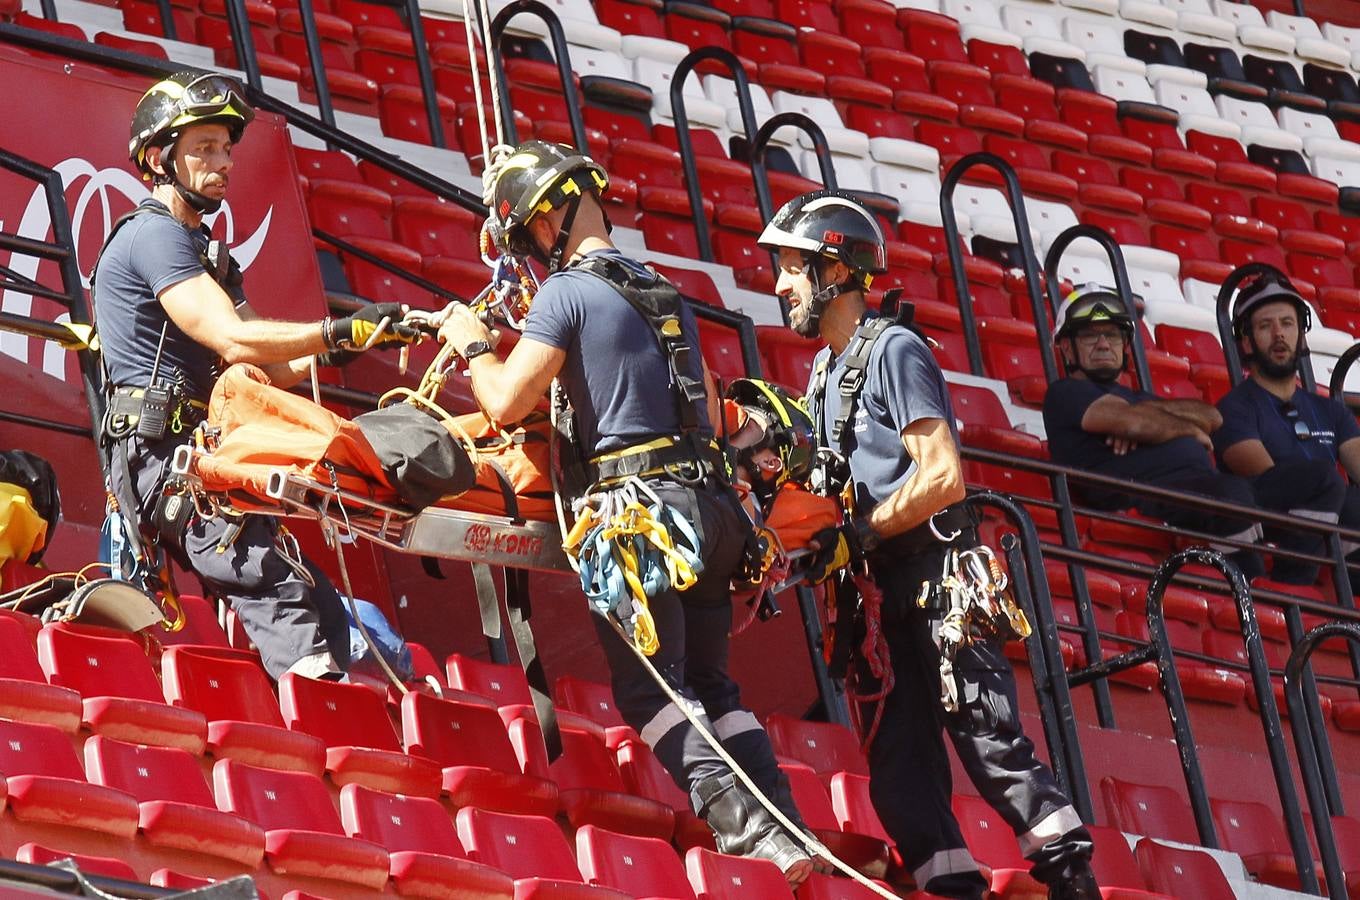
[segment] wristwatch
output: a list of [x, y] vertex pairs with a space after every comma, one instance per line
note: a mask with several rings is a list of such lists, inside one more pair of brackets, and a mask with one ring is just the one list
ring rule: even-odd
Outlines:
[[493, 348], [491, 344], [484, 340], [478, 340], [470, 343], [461, 351], [461, 355], [465, 361], [470, 361], [475, 358], [484, 354], [491, 352]]

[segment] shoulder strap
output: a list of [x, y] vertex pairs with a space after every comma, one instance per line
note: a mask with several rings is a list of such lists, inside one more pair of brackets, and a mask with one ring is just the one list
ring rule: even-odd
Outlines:
[[683, 300], [677, 289], [667, 280], [657, 274], [651, 283], [644, 284], [638, 275], [618, 261], [605, 256], [592, 255], [573, 265], [573, 269], [586, 272], [610, 284], [643, 316], [651, 327], [666, 357], [674, 390], [682, 432], [693, 432], [699, 428], [699, 404], [705, 399], [706, 389], [702, 381], [689, 376], [692, 348], [686, 343], [679, 314]]
[[140, 204], [131, 210], [125, 213], [115, 220], [101, 247], [90, 273], [89, 280], [91, 291], [93, 291], [97, 269], [104, 253], [110, 245], [115, 236], [124, 225], [143, 214], [150, 214], [173, 218], [172, 214], [162, 206], [156, 205]]
[[874, 317], [860, 324], [851, 339], [845, 355], [845, 367], [838, 384], [841, 403], [837, 416], [831, 427], [830, 439], [839, 448], [843, 447], [846, 426], [851, 420], [866, 379], [865, 375], [872, 350], [877, 341], [888, 328], [896, 323], [893, 319], [885, 317]]

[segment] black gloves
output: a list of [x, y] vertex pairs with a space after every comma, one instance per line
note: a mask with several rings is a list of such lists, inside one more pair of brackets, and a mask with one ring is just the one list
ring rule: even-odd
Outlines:
[[[412, 343], [420, 337], [420, 330], [413, 326], [400, 324], [406, 313], [403, 305], [395, 302], [372, 303], [349, 316], [337, 319], [328, 318], [322, 322], [323, 338], [328, 350], [363, 350], [372, 339], [374, 346], [389, 343]], [[387, 326], [379, 333], [378, 326], [384, 317], [390, 320]]]
[[814, 534], [810, 540], [819, 545], [806, 571], [805, 579], [813, 584], [819, 584], [837, 571], [857, 559], [863, 559], [864, 555], [879, 545], [880, 537], [870, 526], [866, 518], [861, 517], [833, 528], [825, 528]]

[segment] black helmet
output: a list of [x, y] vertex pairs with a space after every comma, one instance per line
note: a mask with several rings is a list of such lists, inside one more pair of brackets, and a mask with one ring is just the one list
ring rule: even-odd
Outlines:
[[751, 469], [753, 452], [760, 450], [770, 450], [779, 457], [782, 467], [771, 487], [777, 487], [790, 480], [805, 483], [811, 472], [815, 445], [812, 420], [803, 402], [794, 398], [781, 386], [758, 379], [735, 379], [726, 390], [726, 397], [743, 407], [748, 412], [748, 420], [762, 431], [755, 440], [738, 449], [739, 461]]
[[1311, 309], [1284, 273], [1272, 267], [1267, 267], [1258, 275], [1238, 285], [1232, 316], [1233, 335], [1239, 339], [1248, 333], [1251, 314], [1260, 307], [1268, 303], [1284, 301], [1293, 303], [1298, 311], [1301, 334], [1308, 332], [1311, 328]]
[[[498, 248], [503, 252], [520, 257], [541, 255], [525, 232], [525, 227], [535, 216], [570, 204], [573, 208], [568, 218], [574, 218], [574, 205], [587, 190], [602, 194], [608, 188], [608, 176], [604, 169], [591, 158], [561, 144], [532, 140], [520, 144], [504, 159], [494, 164], [491, 176], [494, 180], [488, 191], [491, 231]], [[539, 260], [555, 271], [571, 221], [565, 221], [552, 255]]]
[[1073, 290], [1064, 300], [1057, 312], [1052, 333], [1053, 341], [1070, 336], [1075, 330], [1086, 325], [1102, 322], [1112, 322], [1120, 327], [1127, 335], [1131, 335], [1134, 327], [1133, 320], [1125, 303], [1114, 289], [1095, 283], [1088, 283]]
[[868, 289], [873, 275], [887, 271], [885, 239], [877, 219], [852, 195], [844, 191], [822, 190], [804, 194], [789, 201], [778, 210], [758, 238], [759, 246], [772, 251], [790, 248], [840, 261], [850, 269], [862, 288]]
[[218, 123], [228, 126], [233, 143], [239, 141], [246, 127], [254, 119], [254, 110], [244, 99], [240, 85], [234, 80], [225, 76], [192, 71], [182, 71], [156, 83], [140, 98], [132, 118], [128, 155], [143, 177], [149, 179], [155, 177], [144, 157], [149, 147], [168, 145], [176, 139], [183, 128], [197, 124]]

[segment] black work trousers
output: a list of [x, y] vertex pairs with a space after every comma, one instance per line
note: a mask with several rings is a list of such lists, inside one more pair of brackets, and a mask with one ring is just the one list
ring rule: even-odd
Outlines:
[[[1041, 881], [1054, 885], [1089, 865], [1092, 847], [1088, 833], [1049, 769], [1035, 757], [1034, 747], [1020, 726], [1014, 674], [999, 645], [983, 641], [960, 649], [954, 663], [960, 708], [946, 713], [940, 700], [939, 613], [915, 606], [922, 582], [939, 580], [944, 555], [937, 544], [926, 551], [908, 554], [894, 553], [871, 565], [884, 599], [883, 627], [890, 651], [895, 681], [869, 752], [871, 798], [879, 816], [920, 888], [941, 896], [977, 900], [988, 888], [968, 850], [951, 806], [952, 778], [943, 735], [947, 735], [976, 789], [1015, 832], [1023, 855], [1032, 862], [1032, 874]], [[877, 705], [869, 702], [861, 708], [862, 721], [871, 722]], [[862, 684], [873, 686], [874, 679], [861, 668]]]
[[[1360, 527], [1360, 487], [1348, 483], [1333, 464], [1324, 461], [1305, 460], [1279, 463], [1254, 479], [1252, 484], [1257, 502], [1264, 508], [1355, 529]], [[1280, 547], [1298, 552], [1325, 556], [1328, 552], [1325, 536], [1317, 532], [1307, 532], [1270, 526], [1265, 535]], [[1276, 557], [1270, 573], [1273, 579], [1290, 584], [1313, 584], [1317, 579], [1319, 567], [1315, 564]], [[1354, 548], [1343, 542], [1343, 547], [1353, 563], [1359, 555]], [[1360, 575], [1351, 574], [1352, 592], [1360, 590]]]
[[[1259, 524], [1251, 520], [1226, 514], [1216, 514], [1155, 498], [1141, 497], [1135, 505], [1139, 512], [1172, 525], [1218, 536], [1253, 542], [1259, 541], [1262, 532]], [[1180, 490], [1246, 506], [1256, 506], [1257, 499], [1249, 481], [1229, 473], [1211, 471], [1156, 483], [1158, 487]], [[1235, 550], [1225, 547], [1229, 556], [1248, 579], [1264, 574], [1265, 566], [1258, 552], [1251, 550]]]
[[[705, 569], [695, 585], [683, 592], [667, 591], [649, 600], [660, 647], [649, 661], [769, 799], [774, 800], [786, 816], [801, 824], [778, 766], [768, 736], [756, 717], [741, 704], [739, 687], [728, 674], [729, 642], [732, 614], [730, 582], [742, 559], [749, 522], [728, 493], [716, 483], [692, 487], [661, 480], [649, 484], [664, 501], [696, 526]], [[691, 789], [701, 780], [730, 774], [728, 767], [669, 698], [602, 615], [592, 615], [609, 666], [615, 703], [626, 723], [634, 728], [699, 810]]]
[[[181, 565], [198, 575], [206, 592], [228, 601], [260, 654], [266, 670], [276, 679], [301, 659], [329, 653], [340, 670], [349, 664], [349, 628], [343, 602], [325, 575], [311, 561], [302, 560], [314, 584], [310, 585], [286, 560], [276, 544], [278, 525], [273, 516], [247, 515], [239, 519], [203, 518], [193, 514], [177, 547], [174, 541], [163, 542]], [[138, 504], [137, 515], [141, 522], [152, 522], [154, 509], [170, 473], [170, 459], [179, 441], [166, 440], [149, 444], [136, 435], [124, 441], [131, 480]], [[126, 496], [120, 465], [113, 465], [113, 488], [116, 496]], [[240, 524], [239, 534], [231, 535], [234, 524]]]

